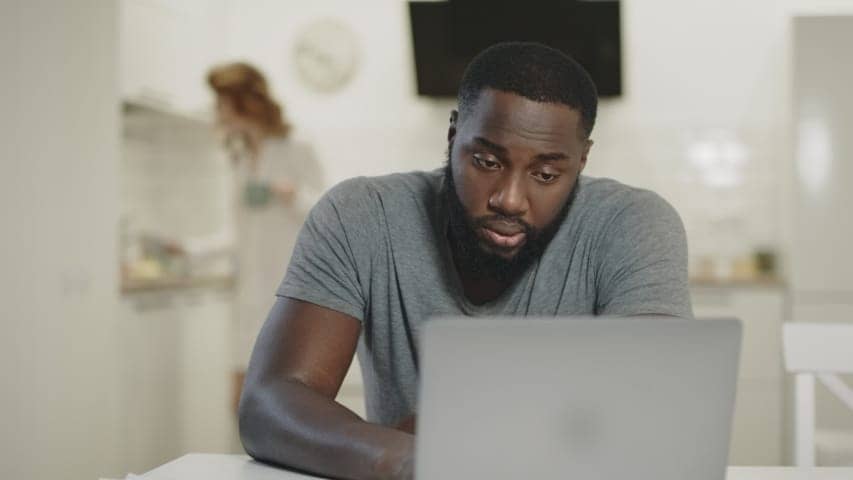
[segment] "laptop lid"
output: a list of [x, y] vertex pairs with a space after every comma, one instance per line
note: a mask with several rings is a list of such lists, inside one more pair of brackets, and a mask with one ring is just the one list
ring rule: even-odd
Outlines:
[[722, 480], [725, 476], [736, 383], [741, 333], [740, 322], [731, 318], [703, 321], [650, 317], [620, 318], [458, 318], [433, 319], [424, 326], [421, 339], [421, 383], [416, 444], [416, 479], [476, 479], [564, 478], [577, 479]]

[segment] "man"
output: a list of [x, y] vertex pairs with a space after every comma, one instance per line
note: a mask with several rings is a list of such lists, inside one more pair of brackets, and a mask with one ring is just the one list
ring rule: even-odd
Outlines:
[[[609, 180], [583, 177], [597, 108], [597, 94], [591, 79], [577, 63], [560, 52], [536, 43], [497, 44], [478, 55], [466, 69], [459, 91], [459, 111], [451, 114], [448, 136], [448, 163], [443, 170], [347, 180], [330, 191], [313, 209], [302, 230], [276, 302], [254, 348], [240, 409], [241, 439], [254, 458], [338, 478], [411, 478], [418, 371], [418, 339], [421, 326], [431, 317], [449, 315], [692, 315], [687, 286], [685, 233], [677, 213], [657, 195]], [[368, 422], [333, 401], [357, 348], [364, 373]]]

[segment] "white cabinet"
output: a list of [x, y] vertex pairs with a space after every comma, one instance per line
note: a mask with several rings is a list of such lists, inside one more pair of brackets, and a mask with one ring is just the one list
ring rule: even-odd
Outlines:
[[123, 439], [127, 456], [125, 465], [129, 472], [140, 473], [174, 457], [174, 453], [179, 450], [180, 439], [176, 433], [179, 420], [178, 392], [180, 381], [175, 367], [178, 363], [181, 338], [175, 333], [176, 313], [171, 307], [171, 299], [160, 295], [147, 294], [122, 299], [119, 319], [121, 335], [121, 379], [124, 410]]
[[230, 353], [232, 299], [229, 290], [194, 288], [180, 291], [160, 291], [130, 294], [123, 297], [121, 304], [122, 355], [121, 359], [123, 403], [126, 412], [123, 433], [128, 471], [140, 473], [189, 452], [229, 452], [233, 449], [236, 423], [231, 407], [231, 358]]
[[828, 292], [822, 295], [817, 292], [813, 294], [803, 294], [795, 295], [795, 301], [792, 308], [792, 321], [799, 322], [828, 323], [849, 323], [853, 322], [853, 293], [844, 293], [838, 296], [832, 292]]
[[853, 62], [838, 60], [847, 57], [853, 37], [853, 16], [831, 16], [796, 17], [793, 23], [792, 94], [795, 132], [795, 144], [791, 228], [793, 237], [791, 280], [795, 291], [853, 292], [853, 257], [848, 250], [853, 238], [853, 217], [847, 209], [853, 202], [853, 189], [849, 188], [853, 175], [853, 141], [849, 127], [853, 121], [853, 99], [848, 88], [853, 79]]
[[736, 317], [743, 321], [743, 335], [729, 463], [733, 465], [777, 465], [782, 463], [783, 433], [783, 408], [784, 376], [782, 360], [781, 328], [786, 312], [786, 289], [773, 286], [718, 286], [714, 287], [695, 287], [691, 289], [694, 311], [697, 318]]
[[695, 317], [699, 318], [720, 317], [737, 317], [743, 322], [742, 352], [740, 360], [739, 379], [778, 379], [783, 377], [781, 334], [781, 328], [785, 313], [785, 290], [777, 288], [721, 286], [719, 287], [695, 287], [691, 289]]
[[205, 74], [212, 65], [223, 60], [227, 43], [226, 3], [222, 0], [199, 1], [133, 0], [122, 0], [120, 4], [120, 70], [121, 94], [124, 99], [185, 113], [196, 114], [210, 110], [212, 99], [205, 82]]
[[207, 453], [228, 452], [232, 447], [237, 428], [236, 417], [233, 407], [233, 371], [232, 367], [233, 311], [233, 298], [229, 291], [197, 289], [186, 292], [178, 308], [180, 315], [179, 323], [182, 342], [179, 360], [179, 376], [181, 380], [180, 405], [182, 426], [181, 437], [183, 452], [203, 452]]

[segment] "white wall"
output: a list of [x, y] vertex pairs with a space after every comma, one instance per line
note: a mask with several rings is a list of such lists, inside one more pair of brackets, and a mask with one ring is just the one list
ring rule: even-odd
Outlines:
[[[853, 6], [843, 1], [783, 0], [739, 1], [623, 0], [624, 96], [602, 102], [587, 174], [612, 177], [661, 192], [679, 209], [687, 226], [693, 258], [703, 255], [734, 258], [760, 246], [784, 247], [779, 237], [785, 235], [782, 185], [790, 160], [790, 19], [794, 11], [850, 11]], [[229, 56], [255, 62], [268, 72], [278, 95], [302, 135], [314, 141], [319, 156], [333, 182], [352, 176], [437, 167], [444, 157], [447, 116], [454, 103], [416, 97], [407, 5], [403, 0], [282, 2], [269, 0], [231, 2], [229, 44]], [[360, 40], [361, 68], [347, 88], [335, 94], [316, 94], [301, 84], [293, 66], [291, 46], [296, 35], [310, 21], [327, 16], [338, 18], [355, 30]], [[741, 184], [726, 188], [711, 188], [703, 183], [701, 174], [686, 161], [690, 141], [720, 136], [720, 130], [745, 148], [747, 162], [741, 170]]]
[[3, 220], [0, 251], [0, 375], [3, 390], [0, 396], [0, 479], [89, 479], [116, 473], [121, 461], [115, 312], [116, 304], [117, 139], [118, 131], [115, 8], [113, 2], [93, 1], [64, 2], [7, 0], [0, 3], [0, 60], [3, 64], [0, 97], [3, 112], [0, 132], [0, 216]]
[[[357, 2], [323, 0], [308, 2], [282, 2], [259, 0], [246, 2], [233, 2], [230, 15], [229, 53], [231, 57], [247, 59], [259, 65], [269, 75], [275, 93], [282, 101], [299, 134], [312, 139], [327, 171], [327, 177], [332, 184], [354, 175], [372, 175], [415, 168], [434, 168], [444, 159], [446, 124], [453, 103], [416, 98], [409, 37], [407, 5], [399, 0], [376, 0]], [[292, 46], [297, 33], [310, 21], [328, 16], [341, 19], [354, 30], [359, 40], [360, 67], [352, 82], [341, 91], [333, 94], [316, 93], [300, 83], [293, 65]]]

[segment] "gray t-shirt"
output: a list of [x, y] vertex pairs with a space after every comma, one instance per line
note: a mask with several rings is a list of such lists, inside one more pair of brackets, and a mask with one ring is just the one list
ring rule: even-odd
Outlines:
[[442, 169], [430, 172], [418, 172], [346, 180], [329, 191], [311, 211], [301, 231], [286, 274], [277, 294], [323, 306], [349, 315], [363, 322], [358, 354], [365, 384], [368, 421], [391, 425], [416, 412], [419, 333], [424, 322], [435, 316], [482, 315], [521, 316], [664, 314], [692, 318], [688, 288], [686, 240], [682, 222], [673, 208], [657, 194], [605, 179], [581, 176], [577, 194], [569, 213], [541, 257], [496, 300], [482, 305], [471, 304], [464, 295], [446, 241], [447, 215], [442, 189], [444, 173]]

